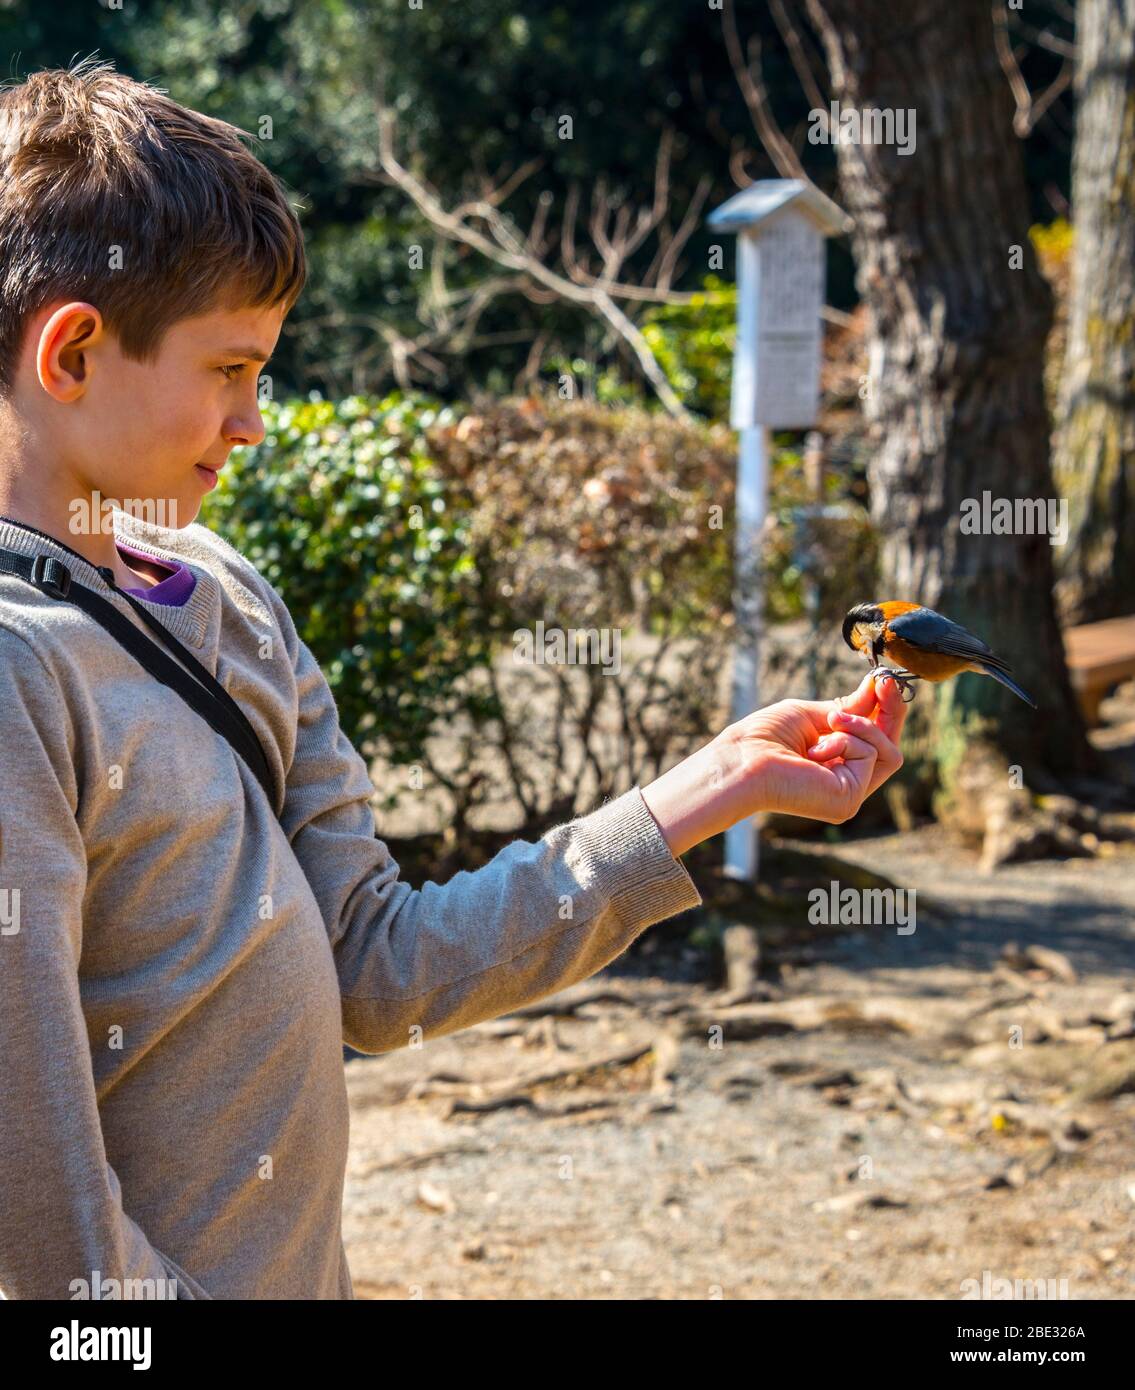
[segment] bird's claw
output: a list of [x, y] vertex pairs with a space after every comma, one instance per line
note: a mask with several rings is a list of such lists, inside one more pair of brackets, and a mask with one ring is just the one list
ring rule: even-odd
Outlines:
[[873, 677], [885, 677], [893, 680], [900, 690], [900, 696], [904, 703], [910, 704], [914, 699], [917, 692], [914, 688], [912, 682], [922, 678], [909, 671], [880, 666], [872, 669], [870, 673]]

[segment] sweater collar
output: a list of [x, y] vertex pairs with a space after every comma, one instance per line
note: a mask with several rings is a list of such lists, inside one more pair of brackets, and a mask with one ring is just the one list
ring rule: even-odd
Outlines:
[[[151, 602], [144, 597], [132, 595], [158, 617], [170, 632], [193, 646], [201, 647], [205, 640], [210, 613], [219, 592], [219, 583], [210, 572], [182, 556], [175, 547], [178, 532], [155, 526], [118, 509], [113, 509], [112, 516], [115, 538], [173, 567], [177, 564], [185, 565], [197, 579], [193, 592], [185, 605], [176, 608]], [[74, 582], [82, 584], [126, 610], [130, 602], [111, 587], [97, 567], [77, 553], [67, 542], [48, 535], [26, 523], [0, 518], [0, 547], [30, 556], [45, 554], [60, 560], [70, 571]]]

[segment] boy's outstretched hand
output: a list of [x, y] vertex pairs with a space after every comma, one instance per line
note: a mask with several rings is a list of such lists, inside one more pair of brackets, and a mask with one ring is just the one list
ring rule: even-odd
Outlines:
[[785, 700], [754, 712], [731, 725], [709, 743], [642, 790], [643, 797], [675, 856], [757, 812], [781, 812], [838, 824], [852, 818], [866, 798], [903, 765], [898, 743], [907, 712], [896, 683], [885, 676], [867, 675], [853, 694], [830, 701]]
[[896, 681], [868, 675], [852, 695], [826, 702], [783, 701], [756, 712], [732, 726], [753, 758], [759, 762], [763, 810], [783, 812], [834, 823], [845, 821], [856, 813], [865, 799], [903, 765], [898, 740], [907, 712]]

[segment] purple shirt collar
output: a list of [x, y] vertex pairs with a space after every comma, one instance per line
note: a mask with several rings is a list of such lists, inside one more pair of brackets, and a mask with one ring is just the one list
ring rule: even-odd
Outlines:
[[[124, 592], [157, 604], [180, 607], [186, 603], [195, 588], [196, 578], [186, 565], [174, 561], [174, 567], [168, 577], [153, 586], [123, 588]], [[116, 540], [116, 547], [120, 554], [148, 561], [165, 569], [171, 568], [167, 562], [136, 548], [121, 540]]]

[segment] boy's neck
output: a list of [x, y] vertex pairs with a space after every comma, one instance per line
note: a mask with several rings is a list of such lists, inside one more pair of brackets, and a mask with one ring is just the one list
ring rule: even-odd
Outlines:
[[[130, 569], [116, 547], [110, 506], [96, 505], [96, 500], [106, 503], [88, 479], [79, 475], [47, 437], [38, 421], [19, 416], [7, 401], [0, 401], [0, 515], [33, 527], [72, 549], [96, 568], [110, 568], [119, 586], [134, 587], [140, 577]], [[73, 530], [71, 522], [77, 515], [86, 517], [87, 524]], [[80, 509], [76, 504], [79, 500], [87, 504]]]
[[111, 568], [120, 587], [148, 586], [154, 582], [150, 576], [140, 574], [129, 567], [117, 549], [113, 529], [76, 533], [71, 531], [66, 515], [66, 509], [55, 509], [38, 499], [20, 498], [16, 490], [6, 488], [0, 482], [0, 516], [31, 527], [55, 539], [80, 555], [95, 568]]

